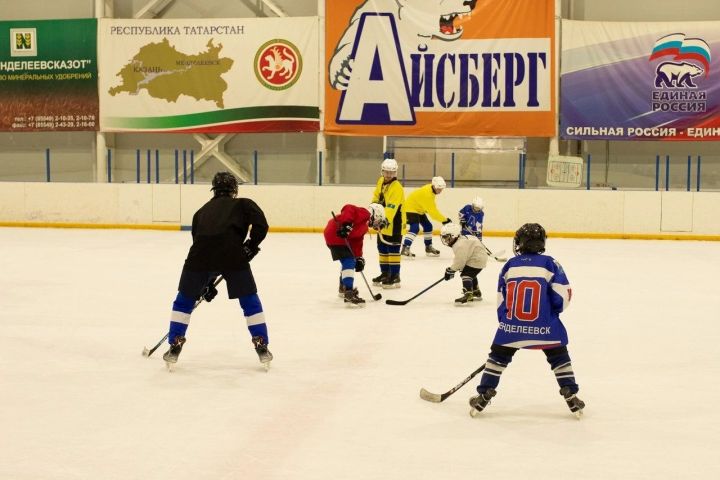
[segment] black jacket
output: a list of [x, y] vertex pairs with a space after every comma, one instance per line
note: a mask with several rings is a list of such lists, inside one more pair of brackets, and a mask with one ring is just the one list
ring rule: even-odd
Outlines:
[[210, 200], [194, 214], [192, 224], [193, 243], [185, 261], [185, 268], [192, 271], [218, 272], [249, 269], [249, 264], [242, 247], [250, 229], [248, 243], [251, 248], [256, 249], [267, 235], [268, 225], [263, 212], [255, 202], [246, 198], [234, 198], [226, 196], [219, 196]]

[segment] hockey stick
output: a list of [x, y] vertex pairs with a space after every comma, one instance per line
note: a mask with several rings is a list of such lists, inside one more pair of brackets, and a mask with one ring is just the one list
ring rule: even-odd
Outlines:
[[508, 258], [502, 255], [505, 253], [504, 249], [494, 253], [481, 241], [480, 240], [481, 245], [485, 248], [487, 255], [499, 262], [506, 262]]
[[[374, 294], [365, 276], [363, 271], [359, 271], [367, 287], [370, 294], [375, 301], [382, 299], [382, 295], [380, 293]], [[354, 254], [352, 249], [347, 238], [343, 238], [346, 246], [357, 263], [357, 258], [354, 257]], [[331, 210], [331, 213], [335, 222], [338, 227], [340, 226], [335, 214]]]
[[440, 394], [432, 393], [428, 391], [424, 388], [421, 388], [420, 393], [420, 397], [424, 400], [435, 403], [441, 403], [461, 388], [466, 384], [485, 368], [484, 364], [477, 369], [456, 386], [444, 393]]
[[[153, 347], [149, 349], [146, 347], [144, 347], [142, 354], [145, 357], [150, 357], [163, 343], [168, 337], [170, 333], [166, 333], [162, 339]], [[205, 299], [201, 296], [196, 302], [193, 308], [193, 312], [197, 308], [200, 303]], [[224, 278], [220, 275], [213, 284], [213, 286], [217, 286]]]
[[412, 297], [406, 300], [401, 301], [389, 299], [384, 302], [389, 305], [405, 305], [437, 285], [446, 279], [443, 277], [429, 286], [424, 289]]

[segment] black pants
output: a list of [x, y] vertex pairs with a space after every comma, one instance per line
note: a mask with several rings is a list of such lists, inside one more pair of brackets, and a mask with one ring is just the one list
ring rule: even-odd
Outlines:
[[243, 297], [252, 294], [257, 293], [257, 289], [251, 269], [237, 271], [205, 272], [191, 271], [183, 268], [178, 288], [179, 292], [184, 296], [195, 300], [199, 299], [204, 288], [218, 276], [222, 275], [227, 286], [228, 297], [232, 299]]

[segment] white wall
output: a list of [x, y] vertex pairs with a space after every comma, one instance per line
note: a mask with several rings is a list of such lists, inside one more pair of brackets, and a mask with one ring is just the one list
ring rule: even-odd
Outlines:
[[[486, 206], [485, 230], [489, 234], [508, 235], [525, 222], [540, 222], [551, 234], [583, 237], [674, 238], [701, 238], [720, 241], [720, 217], [716, 213], [716, 205], [720, 204], [720, 192], [667, 192], [559, 190], [539, 190], [448, 188], [438, 198], [438, 207], [445, 215], [455, 219], [458, 210], [478, 195], [484, 198]], [[208, 185], [26, 183], [4, 182], [0, 184], [0, 225], [74, 226], [132, 228], [177, 228], [190, 225], [193, 213], [212, 196]], [[372, 187], [306, 186], [264, 186], [242, 185], [240, 195], [254, 199], [265, 212], [272, 229], [279, 231], [306, 231], [322, 229], [331, 216], [331, 211], [338, 212], [345, 203], [365, 205], [371, 201]]]

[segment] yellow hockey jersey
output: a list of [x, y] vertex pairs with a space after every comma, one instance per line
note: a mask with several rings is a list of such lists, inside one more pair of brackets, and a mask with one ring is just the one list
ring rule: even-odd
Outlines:
[[403, 208], [405, 201], [404, 189], [400, 182], [396, 179], [387, 184], [384, 183], [384, 178], [380, 177], [376, 185], [371, 202], [382, 204], [385, 208], [385, 215], [390, 225], [381, 230], [382, 235], [395, 236], [402, 235], [405, 227], [405, 212]]
[[408, 195], [405, 207], [407, 213], [427, 214], [433, 219], [439, 222], [444, 222], [448, 217], [444, 216], [438, 209], [436, 205], [436, 195], [432, 188], [432, 184], [426, 184]]

